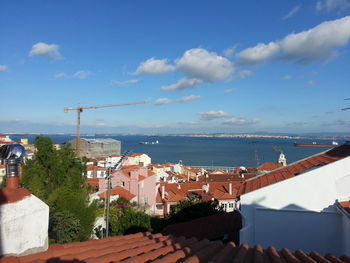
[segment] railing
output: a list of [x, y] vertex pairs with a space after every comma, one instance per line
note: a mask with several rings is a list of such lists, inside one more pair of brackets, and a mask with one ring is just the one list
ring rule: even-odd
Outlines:
[[196, 166], [188, 165], [188, 166], [198, 169], [203, 169], [207, 171], [214, 171], [221, 170], [229, 172], [234, 172], [236, 171], [236, 167], [219, 166]]

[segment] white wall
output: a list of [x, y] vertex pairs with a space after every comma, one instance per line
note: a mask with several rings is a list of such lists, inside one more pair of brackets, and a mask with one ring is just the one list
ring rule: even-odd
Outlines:
[[293, 251], [301, 248], [306, 252], [316, 251], [321, 254], [332, 253], [341, 256], [344, 248], [342, 240], [340, 238], [342, 235], [342, 215], [337, 212], [320, 212], [293, 210], [274, 210], [261, 208], [255, 209], [255, 243], [267, 248], [269, 246], [273, 246], [278, 249], [287, 248]]
[[31, 195], [19, 201], [12, 203], [4, 204], [0, 206], [0, 231], [1, 241], [0, 239], [1, 248], [0, 255], [24, 255], [46, 250], [48, 247], [48, 234], [49, 212], [49, 207], [39, 199], [33, 195]]
[[[310, 227], [318, 227], [311, 219], [315, 216], [311, 213], [307, 213], [303, 214], [303, 220], [298, 220], [293, 213], [287, 210], [301, 211], [328, 212], [338, 212], [334, 204], [336, 199], [350, 196], [350, 156], [343, 159], [288, 179], [248, 193], [241, 196], [241, 212], [244, 216], [243, 227], [240, 232], [240, 243], [247, 243], [252, 246], [259, 243], [272, 242], [276, 244], [281, 243], [281, 237], [272, 229], [277, 229], [281, 227], [289, 217], [297, 219], [294, 221], [290, 221], [290, 228], [302, 229]], [[280, 210], [284, 213], [280, 215], [281, 221], [269, 220], [264, 221], [264, 226], [259, 223], [259, 216], [263, 216], [261, 208], [266, 208]], [[336, 225], [329, 225], [319, 233], [319, 237], [326, 236], [338, 231]], [[327, 252], [337, 253], [338, 249], [336, 243], [328, 242], [329, 247]], [[298, 248], [308, 251], [313, 241], [309, 240], [308, 244], [297, 243]], [[295, 241], [291, 236], [285, 235], [285, 244], [292, 245]], [[269, 235], [258, 235], [264, 228], [274, 231]], [[308, 240], [308, 233], [300, 231], [300, 239]], [[270, 210], [265, 210], [272, 217], [277, 216], [277, 213]], [[329, 216], [324, 220], [331, 220]], [[276, 237], [275, 242], [271, 239]], [[319, 224], [324, 224], [320, 220]], [[321, 216], [326, 215], [323, 212]], [[340, 235], [337, 240], [341, 239]]]

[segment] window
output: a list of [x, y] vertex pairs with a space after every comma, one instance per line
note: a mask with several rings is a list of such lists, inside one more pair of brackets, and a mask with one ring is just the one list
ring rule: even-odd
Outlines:
[[229, 203], [229, 208], [233, 208], [234, 207], [234, 203]]
[[223, 204], [222, 205], [223, 209], [226, 210], [227, 208], [227, 204], [225, 203]]
[[163, 205], [161, 204], [157, 204], [156, 207], [157, 210], [163, 210]]

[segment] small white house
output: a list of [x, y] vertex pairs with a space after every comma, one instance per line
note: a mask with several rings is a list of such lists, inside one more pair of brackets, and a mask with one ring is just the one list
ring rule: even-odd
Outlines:
[[278, 249], [287, 248], [291, 250], [301, 249], [308, 252], [315, 250], [322, 254], [331, 253], [338, 255], [350, 255], [350, 233], [344, 228], [349, 227], [350, 218], [343, 216], [337, 208], [336, 199], [350, 199], [350, 145], [346, 144], [278, 169], [269, 173], [247, 180], [242, 186], [239, 191], [243, 227], [240, 232], [240, 243], [247, 243], [252, 246], [258, 244], [264, 247], [274, 246]]
[[143, 167], [147, 167], [150, 163], [151, 165], [151, 159], [147, 154], [141, 153], [135, 153], [129, 156], [125, 159], [124, 158], [123, 165], [125, 166], [134, 165], [138, 165]]

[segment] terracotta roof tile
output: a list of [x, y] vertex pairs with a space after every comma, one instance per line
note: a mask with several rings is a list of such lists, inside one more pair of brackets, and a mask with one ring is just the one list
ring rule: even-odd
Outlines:
[[271, 171], [276, 169], [282, 166], [282, 164], [278, 163], [270, 162], [266, 162], [264, 163], [258, 167], [257, 168], [258, 170]]
[[285, 248], [279, 251], [273, 247], [264, 250], [261, 246], [250, 247], [246, 244], [241, 245], [237, 248], [232, 241], [224, 245], [221, 241], [213, 242], [209, 242], [207, 238], [199, 241], [195, 238], [176, 237], [159, 234], [141, 233], [131, 235], [111, 237], [97, 240], [58, 245], [51, 245], [47, 251], [21, 257], [17, 257], [13, 256], [0, 259], [0, 263], [30, 263], [53, 262], [75, 262], [86, 263], [90, 262], [95, 263], [101, 262], [105, 263], [118, 261], [139, 263], [146, 262], [210, 262], [261, 263], [349, 263], [349, 258], [345, 256], [339, 257], [329, 254], [324, 256], [320, 255], [316, 252], [312, 252], [308, 254], [301, 250], [293, 252]]
[[98, 178], [86, 178], [86, 183], [96, 189], [100, 188], [99, 187], [99, 183], [100, 179]]
[[346, 211], [350, 214], [350, 201], [342, 201], [344, 202], [339, 202], [339, 205]]
[[327, 151], [320, 153], [299, 161], [291, 164], [287, 166], [282, 167], [263, 175], [257, 176], [246, 180], [241, 186], [237, 195], [241, 195], [258, 189], [281, 181], [290, 178], [314, 168], [340, 160], [346, 157], [350, 156], [350, 144], [344, 144], [337, 147]]
[[[112, 189], [111, 190], [110, 194], [113, 195], [118, 195], [130, 201], [132, 199], [137, 195], [131, 193], [127, 190], [122, 187], [116, 187]], [[107, 192], [104, 192], [98, 195], [101, 197], [106, 198], [107, 194]]]

